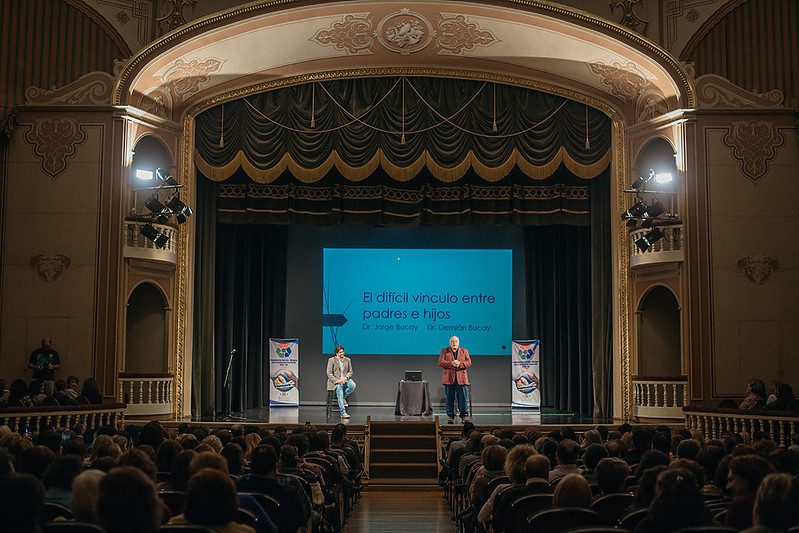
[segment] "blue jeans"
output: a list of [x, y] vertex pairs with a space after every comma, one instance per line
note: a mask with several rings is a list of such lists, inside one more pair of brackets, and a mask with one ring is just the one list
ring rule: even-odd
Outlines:
[[461, 417], [468, 415], [467, 409], [466, 394], [465, 386], [460, 384], [454, 384], [450, 385], [444, 384], [445, 394], [445, 403], [446, 413], [448, 417], [453, 418], [455, 413], [454, 408], [454, 402], [456, 395], [457, 397], [459, 412]]
[[344, 404], [344, 400], [354, 391], [356, 387], [356, 383], [351, 379], [343, 384], [337, 384], [335, 388], [339, 408], [341, 413], [344, 413], [346, 410]]

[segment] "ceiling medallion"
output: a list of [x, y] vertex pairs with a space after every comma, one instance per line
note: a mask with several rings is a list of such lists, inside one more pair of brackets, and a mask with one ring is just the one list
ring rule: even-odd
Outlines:
[[375, 32], [375, 36], [378, 40], [387, 50], [405, 55], [421, 51], [428, 46], [436, 34], [431, 23], [423, 16], [406, 8], [404, 8], [396, 12], [389, 14], [380, 21]]

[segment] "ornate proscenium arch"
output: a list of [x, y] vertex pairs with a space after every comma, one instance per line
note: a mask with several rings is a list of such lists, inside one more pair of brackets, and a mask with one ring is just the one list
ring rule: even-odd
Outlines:
[[[126, 106], [131, 114], [148, 117], [152, 123], [182, 133], [178, 173], [189, 194], [193, 187], [194, 118], [204, 110], [234, 99], [292, 85], [345, 78], [388, 76], [448, 77], [488, 81], [547, 92], [590, 105], [608, 115], [613, 123], [611, 176], [613, 193], [611, 211], [624, 210], [622, 193], [629, 164], [625, 128], [676, 110], [696, 107], [695, 88], [690, 74], [678, 60], [655, 44], [624, 27], [586, 13], [534, 0], [463, 1], [361, 2], [274, 0], [249, 4], [200, 19], [157, 40], [129, 60], [116, 78], [111, 103]], [[622, 416], [630, 415], [629, 358], [627, 236], [620, 227], [613, 227], [614, 343], [618, 366]], [[190, 289], [192, 282], [190, 243], [193, 235], [184, 228], [180, 233], [177, 271], [176, 326], [176, 393], [178, 414], [184, 414], [183, 383], [188, 384], [185, 355], [191, 351]]]
[[629, 125], [680, 108], [694, 108], [694, 92], [690, 77], [680, 62], [658, 46], [626, 28], [584, 13], [537, 1], [509, 0], [500, 3], [415, 1], [406, 5], [393, 2], [371, 2], [365, 3], [320, 1], [311, 6], [299, 1], [275, 0], [251, 4], [204, 18], [163, 37], [131, 58], [118, 77], [113, 96], [114, 104], [130, 105], [176, 121], [194, 105], [212, 96], [275, 79], [323, 71], [371, 67], [422, 66], [505, 74], [571, 90], [607, 101], [618, 109]]

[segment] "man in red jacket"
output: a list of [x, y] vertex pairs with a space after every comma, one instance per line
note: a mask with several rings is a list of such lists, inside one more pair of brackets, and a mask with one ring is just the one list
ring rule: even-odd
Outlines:
[[460, 346], [458, 336], [452, 336], [449, 341], [449, 346], [444, 348], [440, 352], [438, 366], [442, 367], [442, 382], [445, 390], [447, 422], [453, 424], [455, 415], [454, 406], [454, 400], [457, 395], [460, 416], [463, 422], [468, 421], [468, 415], [466, 403], [466, 393], [464, 385], [469, 385], [467, 369], [472, 363], [467, 349]]

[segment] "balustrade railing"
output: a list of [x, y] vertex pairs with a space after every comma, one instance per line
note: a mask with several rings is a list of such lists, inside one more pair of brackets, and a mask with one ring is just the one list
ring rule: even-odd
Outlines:
[[15, 407], [0, 410], [0, 425], [8, 425], [12, 431], [21, 432], [27, 429], [31, 431], [38, 431], [42, 425], [49, 425], [55, 428], [70, 429], [78, 423], [87, 428], [95, 428], [111, 426], [121, 430], [124, 426], [124, 416], [126, 405], [118, 403], [108, 403], [99, 405], [61, 406]]
[[684, 238], [683, 225], [680, 223], [657, 226], [664, 234], [662, 238], [653, 243], [652, 246], [645, 250], [641, 250], [635, 243], [639, 240], [655, 228], [643, 228], [635, 230], [630, 233], [630, 263], [631, 267], [647, 264], [673, 262], [682, 262], [684, 259]]
[[171, 226], [161, 224], [151, 223], [154, 228], [169, 238], [163, 248], [159, 248], [155, 246], [154, 242], [148, 239], [141, 233], [141, 229], [146, 222], [125, 220], [124, 249], [124, 257], [146, 259], [171, 263], [176, 265], [177, 253], [177, 244], [178, 234], [177, 229]]
[[778, 445], [786, 447], [790, 445], [792, 437], [799, 431], [799, 412], [773, 411], [755, 411], [697, 406], [686, 406], [683, 410], [687, 429], [699, 429], [706, 439], [720, 439], [726, 433], [740, 433], [745, 432], [752, 434], [757, 431], [761, 431], [766, 437], [774, 440]]
[[672, 419], [683, 419], [683, 408], [687, 403], [687, 376], [671, 376], [663, 377], [659, 376], [645, 377], [634, 376], [633, 381], [633, 393], [634, 415], [639, 418]]
[[119, 385], [120, 389], [120, 399], [127, 405], [126, 416], [156, 416], [171, 415], [173, 411], [173, 388], [174, 376], [170, 373], [120, 373]]

